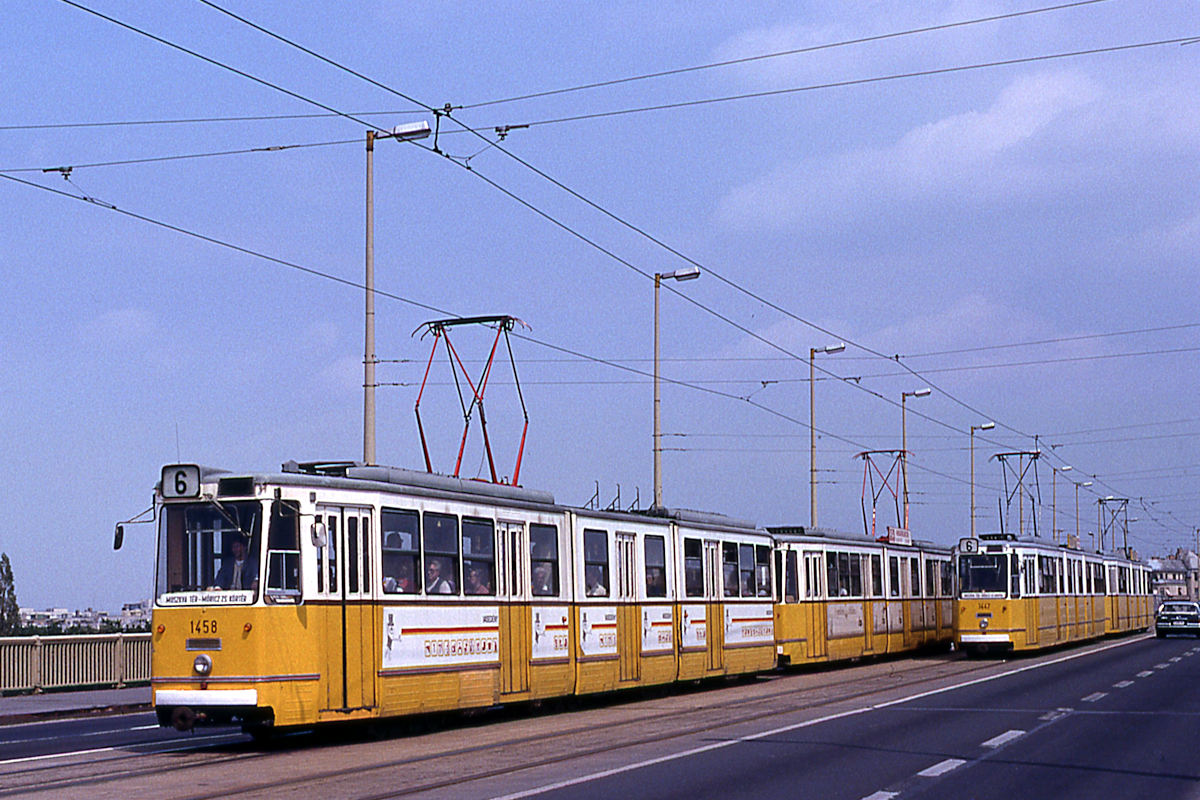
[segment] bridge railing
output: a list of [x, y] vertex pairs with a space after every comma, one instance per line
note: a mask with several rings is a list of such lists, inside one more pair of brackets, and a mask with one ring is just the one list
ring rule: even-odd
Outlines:
[[15, 637], [0, 637], [0, 692], [42, 691], [48, 689], [58, 689], [113, 686], [118, 687], [136, 683], [148, 683], [150, 678], [151, 633], [116, 633], [112, 634]]

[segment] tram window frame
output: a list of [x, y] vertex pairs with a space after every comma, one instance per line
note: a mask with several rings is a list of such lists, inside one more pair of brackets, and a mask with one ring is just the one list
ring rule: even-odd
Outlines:
[[921, 597], [921, 561], [919, 557], [913, 557], [909, 559], [909, 573], [910, 593], [912, 597], [917, 598]]
[[589, 529], [585, 528], [583, 532], [584, 572], [584, 594], [588, 597], [609, 597], [611, 593], [609, 544], [607, 531], [600, 529]]
[[[495, 578], [495, 540], [496, 536], [494, 520], [464, 516], [461, 521], [463, 579], [463, 594], [468, 597], [479, 596], [496, 596]], [[481, 578], [484, 582], [482, 589], [472, 590], [468, 578], [473, 570], [482, 571]]]
[[1010, 573], [1009, 578], [1009, 594], [1011, 598], [1017, 599], [1021, 597], [1020, 558], [1017, 553], [1010, 553], [1008, 561]]
[[[643, 542], [644, 564], [646, 598], [667, 598], [666, 545], [666, 538], [661, 535], [645, 535]], [[656, 576], [657, 580], [652, 582]]]
[[755, 562], [754, 545], [745, 543], [738, 543], [739, 563], [739, 582], [741, 597], [756, 597], [755, 578]]
[[900, 560], [898, 556], [893, 555], [889, 555], [889, 597], [901, 598], [901, 579]]
[[[447, 591], [430, 591], [430, 583], [425, 581], [424, 591], [426, 596], [436, 597], [461, 595], [459, 520], [458, 516], [454, 514], [427, 511], [422, 516], [422, 567], [427, 572], [434, 558], [439, 560], [439, 576], [449, 586]], [[442, 566], [449, 560], [449, 570]]]
[[[529, 575], [531, 594], [537, 597], [558, 597], [561, 591], [559, 531], [557, 525], [532, 522], [529, 526]], [[545, 580], [534, 580], [540, 569], [545, 569]]]
[[937, 574], [933, 567], [936, 562], [932, 559], [926, 559], [924, 564], [925, 574], [925, 596], [929, 598], [933, 598], [937, 596]]
[[693, 538], [684, 538], [683, 543], [684, 577], [684, 593], [687, 598], [696, 597], [703, 598], [705, 593], [704, 577], [703, 546], [702, 540]]
[[787, 549], [785, 557], [785, 571], [784, 590], [785, 602], [790, 602], [795, 603], [800, 599], [799, 590], [799, 555], [794, 549]]
[[885, 596], [882, 567], [882, 555], [873, 552], [870, 556], [871, 596], [876, 598], [880, 598]]
[[738, 544], [734, 542], [722, 542], [722, 563], [723, 597], [740, 597], [740, 582], [738, 548]]
[[300, 509], [298, 501], [277, 499], [272, 501], [267, 540], [267, 577], [264, 596], [268, 602], [294, 602], [302, 594], [300, 539]]
[[757, 597], [772, 597], [770, 556], [771, 548], [766, 545], [754, 545], [755, 557], [755, 585]]
[[[381, 509], [381, 559], [384, 594], [416, 595], [422, 591], [423, 577], [421, 568], [420, 533], [420, 514], [417, 510], [385, 507]], [[407, 587], [402, 583], [401, 568], [407, 559], [410, 576]], [[402, 519], [412, 524], [401, 524]]]
[[941, 597], [954, 597], [954, 572], [953, 563], [947, 559], [939, 559], [937, 562], [939, 565]]

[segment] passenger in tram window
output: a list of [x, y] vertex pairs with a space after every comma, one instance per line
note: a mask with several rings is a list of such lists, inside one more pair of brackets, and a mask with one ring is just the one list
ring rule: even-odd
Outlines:
[[647, 597], [666, 597], [666, 580], [664, 570], [660, 567], [647, 567], [647, 587], [646, 591]]
[[258, 576], [256, 563], [252, 560], [247, 558], [247, 544], [244, 537], [237, 534], [230, 543], [230, 557], [224, 559], [217, 576], [217, 584], [222, 589], [257, 589]]
[[739, 579], [738, 566], [736, 562], [726, 562], [723, 564], [724, 578], [724, 595], [728, 597], [737, 597], [739, 593]]
[[603, 597], [608, 595], [608, 589], [604, 582], [604, 578], [602, 568], [596, 565], [587, 565], [585, 568], [585, 577], [586, 595], [590, 597]]
[[455, 589], [451, 577], [442, 575], [444, 565], [442, 558], [430, 557], [426, 565], [426, 578], [427, 594], [455, 594]]
[[472, 566], [467, 569], [466, 577], [465, 592], [468, 595], [491, 595], [492, 593], [489, 571], [486, 567]]
[[532, 582], [532, 590], [534, 595], [543, 596], [557, 594], [553, 585], [551, 569], [549, 563], [543, 561], [536, 563], [533, 571]]

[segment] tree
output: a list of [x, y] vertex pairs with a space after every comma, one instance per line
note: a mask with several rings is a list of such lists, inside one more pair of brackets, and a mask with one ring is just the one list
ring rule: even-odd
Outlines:
[[20, 624], [19, 608], [16, 596], [13, 573], [9, 559], [6, 553], [0, 553], [0, 635], [8, 635], [15, 632]]

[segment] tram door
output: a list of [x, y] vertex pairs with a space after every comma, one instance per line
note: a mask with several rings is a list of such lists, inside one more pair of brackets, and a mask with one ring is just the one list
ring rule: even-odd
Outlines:
[[822, 552], [804, 552], [805, 574], [805, 603], [807, 611], [809, 658], [823, 658], [827, 652], [826, 611], [828, 606], [824, 601], [825, 593], [823, 585], [824, 561]]
[[637, 681], [640, 677], [641, 613], [637, 603], [636, 540], [634, 533], [616, 532], [615, 536], [616, 548], [616, 593], [618, 621], [617, 641], [618, 645], [620, 681]]
[[723, 656], [724, 642], [724, 609], [722, 603], [722, 567], [720, 545], [717, 541], [705, 540], [703, 544], [704, 552], [705, 586], [705, 597], [707, 602], [706, 623], [706, 638], [708, 653], [708, 670], [720, 670], [724, 668]]
[[324, 613], [322, 676], [325, 684], [324, 710], [370, 709], [376, 705], [375, 682], [379, 646], [373, 605], [370, 601], [371, 514], [369, 509], [318, 506], [316, 522], [326, 524], [326, 543], [318, 549], [318, 593]]
[[529, 668], [531, 643], [530, 612], [526, 599], [528, 556], [530, 551], [524, 523], [500, 523], [497, 544], [498, 583], [497, 587], [501, 618], [501, 692], [505, 694], [526, 692], [529, 688]]

